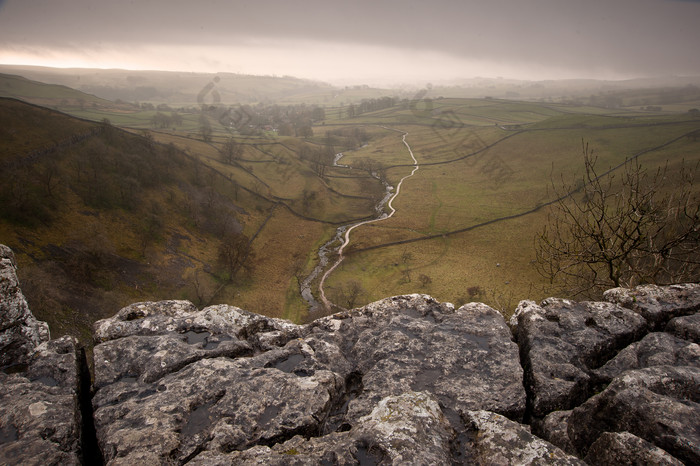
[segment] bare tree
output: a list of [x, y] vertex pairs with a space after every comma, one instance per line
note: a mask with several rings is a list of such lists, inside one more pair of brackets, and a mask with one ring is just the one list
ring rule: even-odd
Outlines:
[[211, 142], [212, 138], [212, 128], [210, 123], [207, 117], [201, 114], [199, 121], [200, 125], [200, 132], [202, 139], [206, 142]]
[[425, 287], [431, 283], [432, 283], [432, 278], [429, 276], [425, 274], [420, 274], [418, 278], [419, 281], [421, 285], [421, 287]]
[[340, 286], [337, 290], [337, 297], [336, 302], [342, 303], [348, 309], [353, 309], [359, 300], [365, 293], [365, 291], [359, 282], [354, 280], [346, 282], [344, 286]]
[[229, 280], [233, 280], [239, 271], [244, 270], [248, 273], [251, 273], [253, 269], [254, 255], [249, 239], [245, 235], [238, 233], [232, 233], [225, 236], [222, 241], [218, 252], [219, 262], [228, 275]]
[[241, 156], [243, 152], [243, 145], [239, 143], [233, 139], [230, 139], [224, 143], [221, 150], [221, 154], [223, 159], [225, 163], [231, 164]]
[[643, 283], [669, 284], [684, 281], [697, 281], [700, 276], [700, 208], [694, 177], [697, 167], [691, 170], [684, 166], [679, 172], [673, 173], [664, 167], [651, 174], [641, 167], [637, 159], [629, 160], [622, 166], [618, 177], [615, 169], [599, 175], [595, 167], [597, 158], [584, 142], [583, 149], [585, 172], [576, 187], [562, 182], [562, 188], [553, 187], [558, 198], [544, 228], [535, 241], [538, 271], [554, 285], [559, 285], [567, 292], [592, 298], [597, 297], [604, 289], [615, 286], [633, 286]]

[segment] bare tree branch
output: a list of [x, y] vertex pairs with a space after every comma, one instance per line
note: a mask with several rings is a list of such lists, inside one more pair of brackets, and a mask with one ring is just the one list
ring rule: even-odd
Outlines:
[[585, 172], [582, 178], [574, 186], [562, 180], [560, 188], [551, 182], [558, 201], [548, 214], [547, 223], [535, 240], [536, 261], [538, 272], [567, 293], [595, 298], [605, 289], [614, 286], [632, 286], [642, 283], [668, 284], [683, 281], [697, 281], [700, 277], [700, 207], [694, 179], [698, 166], [690, 169], [685, 165], [679, 174], [669, 172], [668, 165], [650, 175], [635, 158], [624, 165], [622, 173], [608, 172], [600, 176], [595, 167], [597, 158], [584, 142], [582, 148]]

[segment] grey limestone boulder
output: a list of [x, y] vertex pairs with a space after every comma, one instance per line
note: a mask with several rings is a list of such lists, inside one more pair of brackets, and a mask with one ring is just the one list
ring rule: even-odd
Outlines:
[[688, 365], [700, 367], [700, 345], [676, 337], [668, 333], [662, 332], [653, 332], [646, 335], [643, 339], [628, 346], [621, 351], [603, 366], [595, 371], [596, 376], [604, 383], [608, 383], [615, 377], [627, 371], [649, 367], [666, 365], [677, 366], [684, 366]]
[[662, 330], [668, 321], [673, 318], [697, 313], [700, 309], [700, 283], [688, 283], [668, 286], [646, 285], [641, 285], [634, 288], [616, 288], [608, 290], [604, 293], [604, 299], [630, 309], [642, 315], [649, 323], [651, 330]]
[[532, 425], [532, 430], [536, 435], [558, 447], [570, 454], [574, 455], [578, 452], [573, 445], [568, 435], [568, 420], [571, 414], [572, 410], [565, 410], [563, 411], [554, 411], [550, 413], [542, 419], [534, 419]]
[[575, 302], [567, 300], [549, 298], [538, 305], [531, 301], [522, 301], [515, 312], [512, 324], [517, 335], [525, 376], [525, 385], [530, 397], [533, 414], [537, 417], [542, 417], [554, 410], [566, 410], [575, 407], [591, 395], [594, 384], [592, 370], [602, 365], [620, 350], [643, 335], [647, 326], [644, 319], [632, 311], [610, 303], [588, 302]]
[[[502, 316], [486, 305], [474, 303], [465, 305], [457, 310], [429, 298], [415, 296], [394, 298], [377, 302], [359, 310], [342, 323], [338, 333], [354, 334], [351, 341], [343, 344], [351, 347], [348, 357], [362, 376], [362, 392], [348, 404], [348, 417], [355, 418], [367, 414], [380, 399], [390, 395], [398, 395], [407, 391], [428, 391], [436, 395], [443, 405], [454, 410], [485, 409], [505, 415], [516, 420], [522, 420], [526, 399], [517, 347]], [[380, 309], [382, 318], [370, 320], [370, 326], [361, 323]], [[351, 333], [343, 330], [354, 326], [356, 330]]]
[[33, 316], [21, 291], [17, 277], [14, 256], [11, 250], [0, 244], [0, 370], [0, 464], [80, 464], [82, 452], [81, 441], [81, 415], [79, 403], [80, 375], [77, 340], [71, 336], [49, 341], [48, 324], [39, 321]]
[[643, 369], [628, 371], [615, 378], [606, 389], [573, 410], [568, 423], [568, 433], [573, 444], [582, 455], [587, 454], [591, 446], [605, 432], [629, 432], [661, 448], [675, 457], [689, 464], [700, 464], [700, 372], [700, 368], [691, 366], [656, 366]]
[[49, 340], [49, 330], [47, 324], [36, 319], [30, 311], [25, 298], [20, 289], [15, 260], [12, 251], [6, 246], [0, 244], [0, 369], [13, 365], [18, 367], [27, 364], [35, 348], [42, 343]]
[[81, 464], [82, 458], [81, 431], [82, 425], [79, 401], [80, 379], [77, 352], [77, 341], [72, 337], [64, 337], [41, 344], [34, 350], [25, 370], [11, 374], [0, 373], [0, 464], [32, 464], [36, 465], [57, 464]]
[[604, 432], [591, 446], [585, 458], [586, 463], [596, 466], [610, 465], [631, 466], [641, 465], [659, 466], [663, 465], [680, 466], [684, 464], [660, 448], [628, 432]]
[[256, 446], [245, 451], [226, 454], [207, 451], [194, 458], [191, 464], [249, 464], [272, 465], [307, 464], [383, 464], [406, 465], [450, 464], [452, 460], [451, 443], [453, 432], [435, 397], [425, 392], [408, 392], [398, 396], [391, 396], [381, 400], [369, 415], [360, 418], [351, 430], [307, 439], [297, 436], [283, 443], [270, 446]]
[[296, 337], [299, 327], [288, 322], [255, 315], [230, 306], [216, 306], [199, 311], [187, 302], [171, 302], [133, 304], [110, 319], [95, 323], [96, 333], [103, 342], [94, 348], [96, 393], [93, 400], [98, 441], [106, 461], [111, 464], [132, 464], [136, 462], [185, 462], [205, 449], [229, 451], [248, 448], [259, 443], [272, 444], [295, 435], [308, 435], [316, 432], [322, 419], [326, 418], [339, 389], [345, 384], [343, 378], [315, 360], [313, 348]]
[[471, 455], [465, 464], [492, 465], [521, 465], [544, 464], [571, 465], [582, 465], [586, 463], [573, 456], [569, 455], [557, 447], [531, 434], [527, 426], [521, 425], [495, 413], [481, 410], [465, 412], [465, 421], [469, 426], [469, 431], [471, 439], [469, 451]]
[[695, 343], [700, 344], [700, 313], [696, 313], [696, 314], [674, 318], [670, 320], [666, 327], [666, 331], [678, 337]]

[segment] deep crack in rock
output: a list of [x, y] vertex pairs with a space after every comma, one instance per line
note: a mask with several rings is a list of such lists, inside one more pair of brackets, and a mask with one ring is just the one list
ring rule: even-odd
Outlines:
[[532, 463], [581, 464], [580, 457], [596, 463], [631, 458], [640, 463], [700, 462], [700, 441], [695, 420], [700, 416], [700, 347], [698, 343], [700, 284], [615, 290], [605, 295], [614, 303], [581, 303], [551, 298], [540, 303], [521, 302], [508, 328], [500, 314], [483, 304], [471, 303], [458, 309], [423, 295], [397, 296], [301, 325], [254, 314], [232, 306], [218, 305], [199, 310], [186, 300], [133, 304], [95, 325], [95, 385], [91, 388], [83, 352], [70, 337], [47, 341], [44, 325], [32, 318], [17, 286], [14, 263], [2, 248], [3, 309], [15, 319], [3, 324], [14, 358], [6, 358], [0, 380], [0, 462], [15, 463], [101, 464], [262, 464], [455, 464]]

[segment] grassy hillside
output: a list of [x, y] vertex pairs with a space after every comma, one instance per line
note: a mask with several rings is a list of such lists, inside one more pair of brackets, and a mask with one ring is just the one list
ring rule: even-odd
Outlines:
[[[333, 301], [346, 306], [351, 287], [358, 290], [354, 306], [395, 294], [423, 292], [456, 304], [478, 299], [510, 314], [520, 298], [536, 299], [556, 293], [535, 271], [533, 241], [545, 218], [548, 203], [553, 200], [552, 182], [570, 181], [582, 171], [581, 142], [586, 140], [597, 153], [601, 167], [613, 167], [636, 155], [649, 170], [668, 163], [671, 177], [684, 158], [688, 164], [700, 160], [699, 119], [694, 113], [612, 108], [585, 104], [539, 103], [493, 99], [426, 98], [420, 93], [415, 100], [388, 99], [377, 94], [360, 104], [324, 108], [313, 105], [211, 105], [179, 111], [100, 102], [90, 105], [62, 107], [85, 121], [4, 98], [0, 114], [3, 173], [9, 173], [1, 190], [0, 236], [19, 253], [21, 277], [34, 310], [60, 333], [79, 326], [85, 336], [88, 323], [115, 312], [121, 305], [143, 299], [185, 298], [201, 305], [223, 301], [265, 314], [300, 321], [310, 317], [298, 285], [318, 263], [317, 248], [333, 237], [337, 227], [370, 218], [385, 190], [379, 178], [394, 186], [414, 168], [402, 139], [404, 131], [421, 169], [405, 183], [395, 202], [396, 216], [354, 229], [346, 260], [329, 276], [325, 289]], [[49, 89], [27, 81], [16, 83], [28, 98], [69, 99], [70, 90], [51, 85]], [[230, 245], [228, 252], [247, 244], [244, 263], [227, 266], [221, 259], [222, 245]], [[333, 166], [333, 155], [343, 151], [342, 163], [353, 168]], [[358, 96], [368, 89], [347, 89]], [[165, 114], [169, 124], [157, 124]]]
[[132, 106], [126, 104], [118, 105], [113, 102], [61, 85], [53, 85], [31, 80], [22, 76], [7, 74], [0, 74], [0, 97], [16, 98], [34, 104], [52, 108], [61, 109], [62, 111], [83, 109], [88, 108], [114, 111], [125, 110], [133, 110]]
[[[204, 305], [214, 302], [228, 302], [272, 315], [301, 319], [305, 311], [299, 297], [287, 294], [296, 287], [295, 272], [306, 264], [315, 245], [337, 223], [368, 216], [373, 201], [365, 194], [374, 188], [368, 184], [362, 197], [335, 192], [314, 174], [307, 161], [299, 156], [306, 143], [294, 139], [248, 145], [235, 163], [222, 162], [217, 144], [157, 134], [166, 144], [159, 144], [153, 137], [128, 133], [107, 123], [98, 124], [72, 118], [57, 112], [9, 99], [0, 99], [0, 133], [3, 181], [0, 191], [0, 239], [16, 251], [24, 291], [36, 316], [49, 322], [55, 334], [76, 333], [87, 340], [91, 323], [134, 301], [180, 298]], [[221, 261], [221, 246], [241, 238], [248, 248], [243, 263], [229, 267]]]
[[[122, 305], [134, 300], [169, 296], [195, 298], [183, 281], [183, 276], [206, 267], [216, 263], [216, 249], [224, 226], [215, 224], [216, 213], [205, 211], [204, 198], [209, 194], [221, 207], [230, 194], [222, 182], [208, 194], [204, 176], [214, 176], [199, 168], [199, 179], [192, 176], [201, 164], [174, 148], [157, 145], [145, 138], [130, 135], [114, 127], [76, 120], [46, 109], [32, 107], [17, 101], [2, 99], [0, 103], [1, 139], [5, 144], [2, 161], [3, 182], [0, 191], [0, 238], [17, 253], [23, 287], [37, 316], [49, 322], [54, 333], [75, 332], [86, 338], [90, 322], [111, 314]], [[221, 211], [240, 229], [249, 219], [227, 201]]]
[[[358, 304], [392, 295], [419, 291], [431, 294], [439, 299], [459, 303], [480, 299], [510, 314], [521, 298], [535, 299], [558, 293], [535, 272], [533, 240], [545, 220], [546, 204], [554, 198], [551, 182], [573, 181], [583, 170], [581, 142], [586, 140], [595, 151], [602, 171], [638, 154], [641, 164], [651, 171], [668, 164], [668, 176], [675, 177], [682, 162], [693, 167], [700, 159], [700, 144], [697, 137], [700, 119], [687, 113], [663, 116], [627, 112], [623, 116], [597, 107], [596, 112], [567, 105], [521, 103], [493, 100], [438, 99], [430, 102], [421, 102], [408, 109], [392, 109], [349, 119], [348, 123], [381, 123], [408, 132], [407, 139], [421, 167], [414, 177], [407, 180], [394, 204], [397, 214], [390, 219], [361, 227], [352, 232], [349, 254], [326, 284], [341, 303], [352, 283], [360, 283], [362, 291]], [[346, 164], [368, 157], [384, 165], [389, 179], [394, 183], [407, 173], [410, 158], [405, 150], [389, 154], [371, 144], [343, 159]]]

